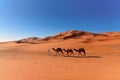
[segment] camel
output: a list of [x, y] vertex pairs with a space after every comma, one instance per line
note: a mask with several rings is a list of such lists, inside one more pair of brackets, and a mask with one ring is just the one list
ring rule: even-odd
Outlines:
[[[63, 49], [66, 53], [67, 51], [67, 56], [69, 56], [69, 53], [73, 54], [74, 57], [74, 53], [73, 50], [68, 48], [67, 50]], [[70, 54], [70, 56], [71, 56], [71, 55]]]
[[56, 55], [60, 53], [58, 52], [61, 52], [63, 56], [63, 50], [60, 48], [55, 48], [57, 49], [53, 48], [52, 48], [56, 53]]
[[81, 52], [83, 52], [85, 57], [86, 53], [84, 48], [80, 48], [77, 50], [78, 49], [74, 49], [74, 51], [78, 52], [78, 57], [80, 53], [82, 56]]

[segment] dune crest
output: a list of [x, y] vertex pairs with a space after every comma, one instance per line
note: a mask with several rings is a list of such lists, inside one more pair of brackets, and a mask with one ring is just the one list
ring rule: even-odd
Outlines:
[[111, 32], [97, 33], [88, 32], [84, 31], [76, 30], [69, 30], [71, 31], [62, 32], [52, 36], [48, 36], [43, 38], [33, 37], [28, 38], [16, 41], [18, 43], [29, 43], [33, 44], [42, 43], [46, 43], [54, 41], [61, 41], [73, 39], [82, 40], [82, 42], [86, 42], [85, 43], [89, 42], [100, 41], [104, 41], [114, 39], [120, 39], [120, 32]]

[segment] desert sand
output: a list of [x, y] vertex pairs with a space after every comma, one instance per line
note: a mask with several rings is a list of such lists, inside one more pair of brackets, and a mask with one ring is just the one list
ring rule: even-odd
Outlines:
[[[100, 33], [105, 35], [100, 35], [94, 36], [90, 33], [84, 34], [79, 34], [79, 36], [74, 35], [70, 36], [68, 35], [72, 35], [70, 31], [66, 33], [61, 33], [54, 36], [53, 35], [51, 40], [47, 41], [47, 40], [52, 37], [47, 37], [43, 40], [39, 39], [31, 40], [27, 40], [27, 42], [21, 43], [16, 43], [15, 41], [11, 42], [0, 43], [0, 80], [120, 80], [120, 34], [119, 32], [115, 33], [116, 32], [110, 33]], [[75, 49], [81, 48], [85, 48], [87, 55], [84, 57], [80, 56], [80, 57], [77, 56], [77, 52], [74, 52], [75, 56], [71, 56], [71, 57], [64, 55], [66, 56], [56, 56], [54, 51], [50, 48], [58, 48], [56, 47], [66, 48], [64, 49], [70, 48], [72, 49], [77, 48]], [[51, 54], [49, 56], [48, 53], [48, 49], [50, 49]], [[62, 39], [64, 35], [65, 40], [62, 40]], [[106, 35], [108, 36], [106, 38], [105, 34]], [[77, 34], [79, 33], [74, 32]], [[68, 38], [67, 40], [65, 39]]]

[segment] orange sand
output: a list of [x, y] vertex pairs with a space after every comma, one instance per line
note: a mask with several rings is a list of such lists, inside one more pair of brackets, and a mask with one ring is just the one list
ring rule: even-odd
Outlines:
[[[94, 41], [87, 43], [81, 43], [81, 40], [77, 39], [70, 39], [68, 40], [67, 40], [59, 42], [53, 42], [41, 44], [34, 44], [24, 43], [18, 44], [14, 42], [4, 43], [5, 44], [0, 43], [0, 80], [120, 80], [120, 41], [119, 39], [115, 39], [100, 41]], [[86, 49], [87, 55], [86, 57], [77, 57], [77, 53], [75, 51], [75, 57], [71, 57], [55, 56], [54, 52], [51, 48], [53, 47], [55, 48], [59, 47], [67, 49], [68, 48], [79, 48], [83, 47]], [[51, 52], [51, 56], [49, 56], [47, 55], [47, 51], [49, 48]]]

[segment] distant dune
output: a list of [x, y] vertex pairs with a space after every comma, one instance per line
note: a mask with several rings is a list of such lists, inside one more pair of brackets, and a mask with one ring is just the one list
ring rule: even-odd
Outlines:
[[70, 31], [62, 32], [55, 35], [46, 37], [44, 38], [32, 37], [16, 41], [18, 43], [29, 43], [33, 44], [42, 43], [46, 43], [54, 41], [54, 42], [57, 41], [61, 41], [73, 39], [76, 40], [77, 39], [78, 40], [82, 40], [82, 42], [87, 42], [85, 43], [89, 42], [102, 41], [114, 39], [120, 39], [120, 32], [111, 32], [97, 33], [88, 32], [76, 30], [72, 30]]

